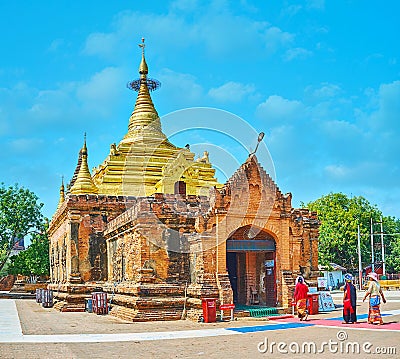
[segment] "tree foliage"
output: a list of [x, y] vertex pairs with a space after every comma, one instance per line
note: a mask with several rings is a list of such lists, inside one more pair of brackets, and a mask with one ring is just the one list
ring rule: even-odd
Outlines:
[[42, 234], [36, 234], [33, 239], [30, 246], [26, 250], [21, 252], [17, 255], [11, 256], [10, 261], [8, 268], [8, 274], [15, 274], [40, 276], [49, 274], [49, 242], [46, 234], [44, 233]]
[[[342, 193], [331, 193], [307, 204], [306, 207], [317, 212], [321, 222], [319, 244], [319, 260], [321, 264], [327, 264], [333, 262], [352, 270], [358, 269], [357, 226], [360, 225], [360, 239], [363, 267], [371, 263], [371, 242], [370, 232], [371, 217], [373, 222], [374, 242], [378, 246], [374, 246], [375, 258], [375, 262], [380, 261], [381, 257], [380, 236], [376, 233], [380, 232], [380, 222], [382, 215], [381, 211], [375, 206], [370, 204], [368, 200], [361, 196], [350, 198]], [[393, 271], [400, 270], [400, 247], [399, 236], [393, 235], [385, 235], [384, 240], [386, 256], [387, 271]], [[400, 224], [399, 221], [392, 217], [383, 217], [383, 233], [388, 234], [399, 233]]]
[[43, 204], [38, 202], [38, 197], [32, 192], [27, 189], [18, 187], [18, 185], [7, 187], [2, 183], [0, 185], [0, 270], [4, 267], [16, 242], [28, 235], [43, 232], [43, 226], [44, 220], [41, 211]]
[[384, 232], [392, 234], [387, 239], [385, 236], [385, 240], [386, 246], [385, 246], [387, 254], [385, 262], [386, 262], [387, 271], [390, 273], [400, 273], [400, 235], [394, 233], [400, 233], [400, 220], [393, 217], [386, 217], [384, 220]]

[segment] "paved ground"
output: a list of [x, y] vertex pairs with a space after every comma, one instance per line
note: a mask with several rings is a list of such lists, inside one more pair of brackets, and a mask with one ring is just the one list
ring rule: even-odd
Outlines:
[[[54, 310], [43, 308], [32, 300], [16, 300], [6, 299], [0, 300], [0, 358], [190, 358], [282, 358], [290, 356], [296, 358], [322, 357], [331, 358], [351, 357], [364, 358], [400, 358], [400, 291], [389, 291], [385, 293], [389, 302], [381, 307], [384, 314], [385, 326], [373, 326], [366, 323], [367, 303], [358, 302], [357, 312], [360, 323], [355, 325], [342, 324], [341, 311], [337, 309], [333, 312], [310, 316], [309, 321], [300, 323], [297, 319], [265, 320], [243, 319], [232, 322], [214, 323], [196, 323], [189, 321], [138, 323], [129, 323], [110, 316], [99, 316], [87, 313], [61, 313]], [[332, 294], [336, 304], [341, 302], [341, 293]], [[381, 351], [385, 354], [372, 354]]]

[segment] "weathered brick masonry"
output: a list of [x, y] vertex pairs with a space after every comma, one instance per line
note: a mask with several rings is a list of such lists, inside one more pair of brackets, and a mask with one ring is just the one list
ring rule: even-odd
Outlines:
[[51, 274], [50, 288], [54, 290], [58, 309], [65, 311], [84, 311], [84, 301], [93, 290], [107, 291], [112, 303], [111, 314], [134, 321], [179, 319], [185, 317], [196, 319], [201, 315], [201, 298], [214, 297], [219, 303], [255, 304], [289, 308], [291, 300], [295, 277], [301, 273], [311, 282], [316, 279], [318, 263], [318, 232], [319, 224], [316, 214], [305, 209], [292, 209], [291, 194], [283, 194], [258, 162], [256, 155], [251, 155], [223, 186], [218, 183], [206, 151], [201, 159], [194, 160], [194, 154], [187, 148], [179, 148], [170, 143], [161, 130], [160, 120], [150, 97], [147, 76], [148, 69], [143, 53], [139, 71], [141, 79], [131, 83], [139, 92], [128, 128], [128, 132], [118, 145], [111, 144], [109, 155], [91, 176], [87, 164], [88, 153], [85, 142], [79, 154], [78, 165], [65, 195], [63, 185], [60, 191], [60, 203], [49, 226]]

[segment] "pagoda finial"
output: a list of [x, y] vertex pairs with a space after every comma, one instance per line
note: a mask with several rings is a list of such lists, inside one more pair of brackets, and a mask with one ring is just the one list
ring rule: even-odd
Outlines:
[[143, 134], [142, 130], [146, 128], [145, 132], [151, 137], [158, 140], [164, 140], [165, 136], [162, 132], [159, 117], [151, 98], [150, 92], [160, 87], [159, 81], [147, 77], [148, 71], [148, 67], [145, 58], [145, 46], [146, 46], [144, 38], [142, 38], [142, 42], [138, 45], [142, 50], [142, 57], [139, 69], [140, 78], [136, 80], [132, 81], [127, 84], [127, 87], [138, 92], [135, 106], [130, 118], [128, 128], [128, 133], [125, 135], [124, 140], [129, 141], [141, 132]]
[[146, 46], [144, 37], [141, 43], [137, 45], [142, 49], [142, 57], [141, 62], [139, 68], [140, 79], [138, 79], [128, 82], [127, 87], [135, 91], [140, 93], [141, 88], [142, 90], [142, 85], [145, 85], [147, 92], [156, 90], [162, 85], [158, 80], [154, 79], [147, 78], [148, 71], [148, 67], [147, 63], [145, 59], [145, 48]]
[[84, 152], [87, 156], [87, 152], [86, 139], [86, 132], [84, 132], [84, 143], [82, 148], [81, 150], [83, 154]]
[[139, 73], [141, 76], [141, 78], [146, 79], [146, 77], [148, 73], [148, 67], [145, 58], [145, 40], [146, 39], [142, 38], [142, 43], [138, 45], [142, 50], [142, 59], [139, 68]]
[[63, 182], [64, 177], [63, 176], [61, 177], [62, 181], [60, 188], [60, 196], [59, 201], [57, 207], [58, 210], [64, 202], [65, 200], [65, 195], [64, 180]]
[[142, 43], [138, 45], [138, 46], [142, 48], [142, 55], [144, 55], [145, 45], [146, 47], [145, 43], [145, 39], [146, 38], [142, 37]]
[[74, 183], [70, 190], [70, 194], [97, 194], [98, 190], [93, 181], [89, 170], [87, 161], [88, 153], [86, 145], [86, 132], [84, 135], [84, 142], [83, 146], [81, 150], [81, 154], [82, 158], [78, 174]]

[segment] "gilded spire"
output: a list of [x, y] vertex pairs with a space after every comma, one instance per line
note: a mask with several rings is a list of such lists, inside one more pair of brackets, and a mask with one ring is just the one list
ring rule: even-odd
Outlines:
[[97, 194], [98, 190], [93, 181], [89, 170], [87, 161], [88, 153], [86, 145], [86, 132], [84, 138], [84, 143], [82, 148], [80, 152], [82, 158], [80, 167], [75, 181], [73, 185], [70, 190], [70, 193], [78, 195], [81, 194]]
[[60, 188], [60, 195], [58, 204], [57, 209], [59, 209], [64, 202], [65, 200], [65, 191], [63, 179], [63, 175], [62, 177], [62, 182]]
[[165, 135], [162, 132], [158, 113], [155, 108], [150, 95], [150, 91], [157, 89], [160, 85], [158, 81], [147, 77], [148, 73], [148, 66], [145, 57], [145, 47], [144, 38], [142, 38], [142, 43], [138, 45], [142, 50], [142, 56], [139, 69], [140, 78], [129, 83], [128, 87], [138, 92], [138, 94], [134, 109], [129, 120], [128, 133], [125, 137], [127, 141], [139, 133], [144, 134], [143, 132], [144, 128], [146, 133], [151, 134], [150, 137], [160, 140], [165, 139]]

